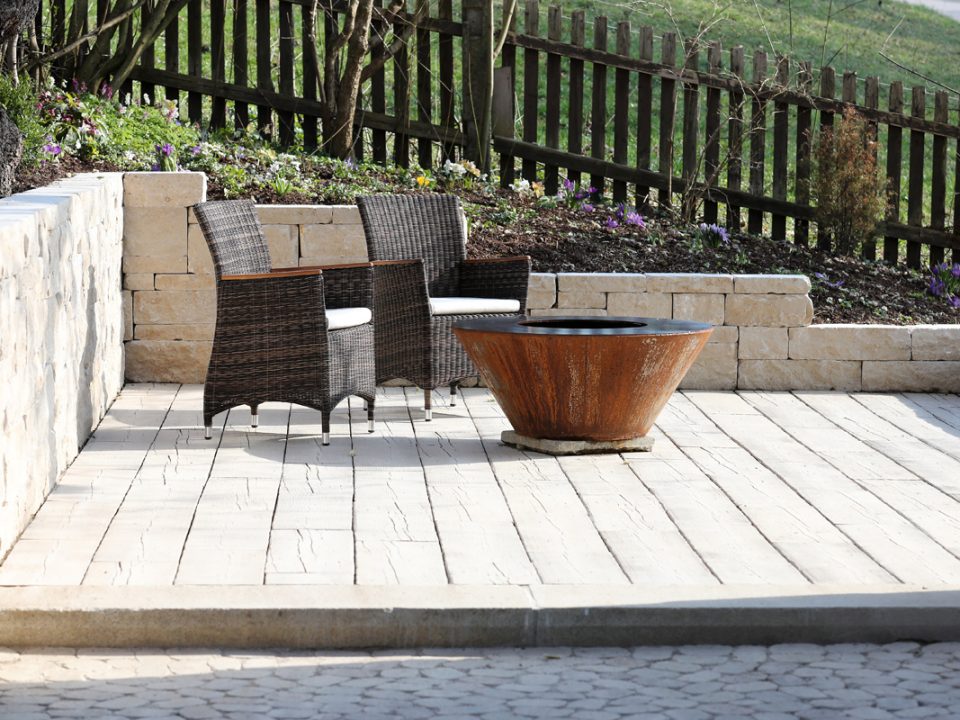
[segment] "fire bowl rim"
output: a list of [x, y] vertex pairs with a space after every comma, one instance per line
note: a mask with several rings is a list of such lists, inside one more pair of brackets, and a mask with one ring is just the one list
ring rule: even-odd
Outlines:
[[[508, 317], [487, 317], [462, 320], [454, 324], [455, 330], [526, 335], [607, 336], [666, 336], [696, 334], [711, 330], [715, 327], [708, 323], [672, 319], [628, 316], [585, 316], [579, 315], [533, 316], [518, 316]], [[594, 323], [608, 327], [563, 327], [564, 322], [580, 325]]]

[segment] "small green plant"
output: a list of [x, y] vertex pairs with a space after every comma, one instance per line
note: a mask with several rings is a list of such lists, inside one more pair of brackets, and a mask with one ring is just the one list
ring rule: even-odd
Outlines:
[[853, 110], [846, 110], [838, 126], [822, 128], [813, 147], [814, 169], [811, 194], [816, 206], [816, 217], [820, 231], [832, 235], [835, 251], [842, 255], [854, 255], [864, 241], [870, 238], [886, 207], [885, 183], [877, 164], [875, 144], [867, 122]]

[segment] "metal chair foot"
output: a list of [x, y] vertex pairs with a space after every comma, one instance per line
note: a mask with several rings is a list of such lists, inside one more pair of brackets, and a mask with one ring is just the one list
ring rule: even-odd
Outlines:
[[259, 415], [255, 413], [251, 413], [250, 424], [251, 428], [257, 428], [259, 423]]
[[456, 406], [457, 402], [457, 384], [450, 384], [450, 406], [452, 407]]
[[208, 440], [212, 438], [212, 426], [205, 426], [205, 439], [207, 439]]
[[368, 433], [373, 433], [374, 431], [374, 420], [370, 419], [369, 421], [368, 419]]
[[425, 408], [425, 421], [428, 421], [426, 422], [432, 421], [432, 409], [430, 408]]
[[322, 445], [327, 447], [330, 443], [330, 433], [328, 432], [323, 432], [322, 435]]

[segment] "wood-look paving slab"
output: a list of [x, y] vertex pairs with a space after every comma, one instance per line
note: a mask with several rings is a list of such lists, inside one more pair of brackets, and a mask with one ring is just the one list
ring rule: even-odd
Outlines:
[[319, 412], [273, 402], [260, 407], [260, 428], [251, 429], [246, 407], [220, 415], [214, 439], [203, 439], [200, 386], [129, 385], [0, 566], [0, 585], [170, 585], [477, 586], [709, 587], [757, 585], [790, 588], [851, 586], [888, 588], [907, 583], [931, 586], [960, 583], [960, 399], [957, 395], [733, 392], [677, 392], [654, 427], [654, 452], [560, 458], [515, 450], [498, 442], [508, 422], [487, 390], [466, 389], [454, 407], [445, 393], [433, 393], [434, 421], [424, 422], [420, 390], [382, 387], [377, 398], [377, 432], [368, 435], [361, 400], [346, 401], [333, 413], [331, 445], [322, 447]]

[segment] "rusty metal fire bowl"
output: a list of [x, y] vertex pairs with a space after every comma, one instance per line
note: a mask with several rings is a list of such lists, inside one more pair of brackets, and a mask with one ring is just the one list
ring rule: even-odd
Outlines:
[[480, 318], [456, 323], [455, 332], [514, 428], [501, 434], [505, 443], [552, 454], [569, 454], [650, 450], [653, 440], [646, 436], [659, 414], [713, 333], [711, 325], [687, 321], [629, 317], [515, 317], [509, 318]]

